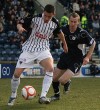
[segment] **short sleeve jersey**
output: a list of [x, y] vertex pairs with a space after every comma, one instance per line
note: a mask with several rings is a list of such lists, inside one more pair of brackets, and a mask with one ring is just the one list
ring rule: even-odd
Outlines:
[[[45, 15], [41, 14], [37, 14], [39, 15], [34, 16], [31, 23], [32, 23], [33, 26], [32, 31], [29, 37], [26, 41], [22, 46], [22, 50], [24, 51], [33, 52], [43, 51], [49, 49], [49, 38], [51, 38], [54, 33], [59, 34], [61, 31], [58, 20], [54, 17], [47, 23], [45, 23], [43, 17]], [[25, 25], [25, 21], [26, 22], [25, 20], [23, 25]], [[29, 22], [28, 25], [30, 26]]]
[[89, 34], [86, 30], [84, 30], [81, 28], [77, 27], [76, 31], [73, 33], [71, 33], [69, 29], [69, 25], [65, 25], [67, 26], [63, 26], [62, 28], [63, 34], [64, 32], [65, 37], [68, 47], [68, 54], [73, 57], [83, 57], [83, 55], [82, 51], [79, 47], [80, 44], [86, 44], [87, 46], [91, 46], [93, 44], [94, 40]]

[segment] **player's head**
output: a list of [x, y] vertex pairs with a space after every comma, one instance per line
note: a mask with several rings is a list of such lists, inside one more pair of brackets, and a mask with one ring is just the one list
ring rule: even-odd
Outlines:
[[44, 22], [47, 23], [48, 23], [50, 19], [54, 16], [55, 10], [54, 6], [50, 4], [49, 4], [45, 6], [44, 11]]
[[78, 24], [79, 26], [80, 20], [80, 16], [75, 12], [74, 12], [70, 14], [69, 19], [69, 24], [71, 28], [77, 28]]

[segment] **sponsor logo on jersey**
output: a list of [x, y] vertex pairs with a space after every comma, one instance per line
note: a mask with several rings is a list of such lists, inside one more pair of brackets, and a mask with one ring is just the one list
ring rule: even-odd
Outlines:
[[72, 40], [76, 40], [76, 36], [70, 35], [69, 34], [69, 39]]
[[39, 32], [37, 32], [36, 31], [35, 36], [42, 39], [46, 39], [47, 37], [47, 36]]

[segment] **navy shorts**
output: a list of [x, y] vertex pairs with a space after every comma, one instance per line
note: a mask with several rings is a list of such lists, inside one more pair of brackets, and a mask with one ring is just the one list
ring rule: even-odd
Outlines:
[[78, 72], [80, 69], [82, 65], [83, 61], [83, 59], [79, 57], [76, 58], [69, 55], [70, 54], [62, 53], [60, 56], [60, 60], [58, 61], [57, 68], [62, 69], [60, 70], [65, 70], [70, 69], [74, 74]]

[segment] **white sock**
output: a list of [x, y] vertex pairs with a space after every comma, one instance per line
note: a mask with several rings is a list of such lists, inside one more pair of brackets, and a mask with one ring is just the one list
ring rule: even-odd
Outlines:
[[11, 82], [11, 91], [12, 89], [11, 97], [16, 97], [17, 95], [17, 90], [20, 83], [20, 78], [15, 78], [13, 75]]
[[42, 87], [42, 91], [40, 97], [46, 97], [47, 94], [51, 85], [53, 76], [53, 72], [46, 72], [45, 76], [44, 77]]

